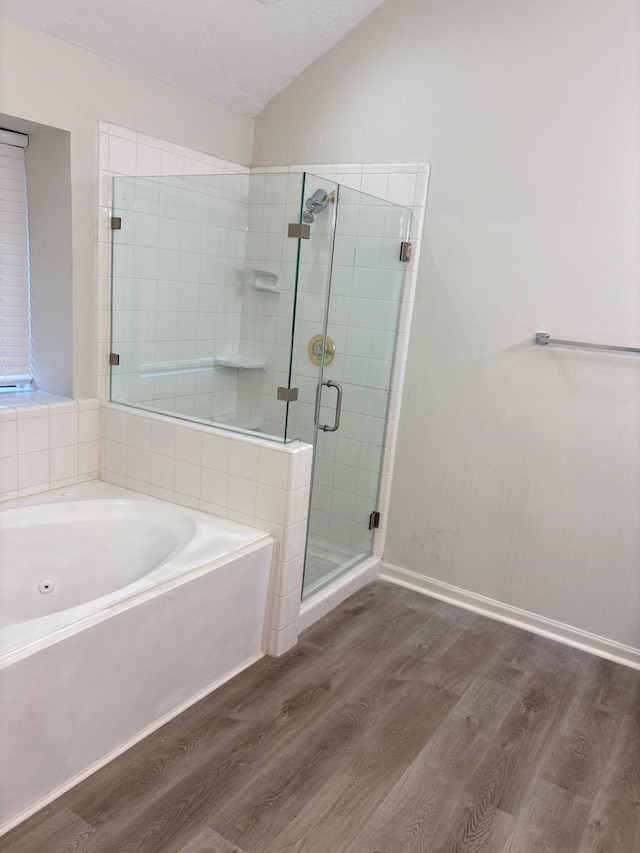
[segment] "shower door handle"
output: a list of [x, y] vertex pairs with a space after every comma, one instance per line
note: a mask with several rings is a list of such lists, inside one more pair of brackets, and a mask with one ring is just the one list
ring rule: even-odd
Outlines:
[[335, 420], [333, 426], [330, 426], [326, 424], [320, 427], [324, 432], [333, 432], [338, 430], [340, 422], [342, 395], [342, 388], [340, 384], [331, 380], [322, 383], [322, 385], [331, 388], [335, 388], [337, 392], [336, 405]]

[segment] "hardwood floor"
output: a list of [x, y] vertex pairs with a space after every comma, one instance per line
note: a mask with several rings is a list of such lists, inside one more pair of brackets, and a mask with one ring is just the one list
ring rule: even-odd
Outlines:
[[279, 660], [265, 658], [178, 717], [0, 840], [4, 853], [360, 853], [640, 853], [640, 673], [393, 585], [376, 582], [347, 601], [304, 634], [298, 647]]

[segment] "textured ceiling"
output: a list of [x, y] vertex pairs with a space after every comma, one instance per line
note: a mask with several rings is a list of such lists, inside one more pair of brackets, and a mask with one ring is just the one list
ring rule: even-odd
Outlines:
[[242, 114], [253, 117], [311, 63], [335, 44], [351, 29], [381, 4], [384, 0], [0, 0], [0, 10], [7, 17], [167, 82], [174, 84]]

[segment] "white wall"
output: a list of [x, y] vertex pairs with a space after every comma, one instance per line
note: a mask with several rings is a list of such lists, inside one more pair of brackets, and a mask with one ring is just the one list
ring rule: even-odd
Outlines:
[[66, 43], [5, 20], [0, 20], [0, 114], [38, 123], [71, 132], [72, 229], [73, 247], [74, 395], [94, 394], [96, 373], [94, 316], [95, 306], [95, 263], [97, 190], [97, 120], [104, 119], [173, 142], [245, 164], [250, 162], [253, 122], [226, 109]]
[[428, 161], [432, 166], [429, 203], [405, 387], [386, 553], [390, 563], [640, 648], [640, 364], [638, 357], [534, 347], [530, 344], [536, 329], [585, 340], [640, 346], [639, 172], [640, 128], [640, 5], [637, 1], [501, 0], [389, 0], [274, 100], [256, 120], [254, 163]]

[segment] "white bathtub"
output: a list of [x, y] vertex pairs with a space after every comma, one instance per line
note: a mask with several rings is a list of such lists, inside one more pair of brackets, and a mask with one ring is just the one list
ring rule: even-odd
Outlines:
[[261, 656], [273, 538], [264, 532], [102, 483], [91, 483], [4, 504], [0, 510], [0, 712], [3, 730], [0, 740], [0, 833], [5, 831]]

